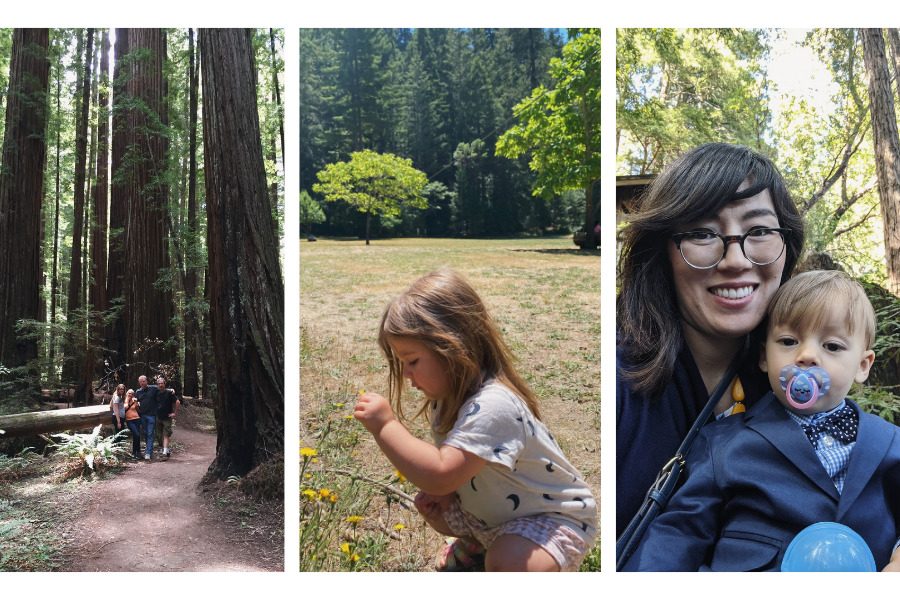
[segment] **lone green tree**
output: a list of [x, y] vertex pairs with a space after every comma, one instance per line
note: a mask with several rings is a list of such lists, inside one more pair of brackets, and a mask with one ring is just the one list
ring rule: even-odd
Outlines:
[[313, 224], [321, 223], [326, 220], [326, 216], [317, 202], [304, 190], [299, 195], [299, 223], [306, 226], [306, 232], [307, 236], [311, 235], [311, 229]]
[[395, 217], [400, 215], [401, 204], [421, 209], [427, 208], [427, 202], [422, 193], [427, 181], [426, 174], [412, 167], [412, 161], [390, 154], [379, 154], [370, 150], [352, 153], [350, 161], [333, 163], [317, 173], [318, 183], [313, 185], [313, 191], [323, 195], [326, 201], [345, 201], [366, 215], [366, 245], [370, 244], [370, 224], [372, 215]]
[[[551, 59], [550, 73], [556, 85], [552, 90], [540, 86], [534, 89], [530, 98], [525, 99], [514, 108], [514, 114], [520, 122], [508, 130], [497, 140], [496, 151], [498, 155], [513, 158], [530, 151], [531, 155], [529, 166], [536, 174], [533, 195], [548, 198], [568, 190], [585, 189], [584, 227], [587, 232], [593, 231], [594, 220], [600, 200], [594, 201], [592, 190], [601, 175], [600, 133], [601, 91], [600, 55], [601, 33], [596, 29], [571, 31], [575, 36], [564, 46], [562, 59]], [[588, 235], [586, 248], [595, 248], [594, 236]]]

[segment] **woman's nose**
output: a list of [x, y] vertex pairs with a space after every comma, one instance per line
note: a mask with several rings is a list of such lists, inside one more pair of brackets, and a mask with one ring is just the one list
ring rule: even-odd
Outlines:
[[742, 249], [741, 244], [738, 240], [732, 240], [727, 243], [724, 256], [717, 266], [721, 270], [745, 270], [750, 268], [754, 265], [746, 258]]

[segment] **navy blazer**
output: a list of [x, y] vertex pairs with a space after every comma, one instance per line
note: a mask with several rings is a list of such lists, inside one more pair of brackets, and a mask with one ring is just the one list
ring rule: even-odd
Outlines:
[[771, 391], [746, 413], [729, 417], [703, 427], [687, 458], [685, 483], [673, 496], [664, 512], [654, 521], [624, 570], [671, 571], [779, 571], [786, 548], [799, 531], [819, 521], [839, 522], [853, 529], [866, 541], [874, 556], [878, 571], [885, 567], [900, 534], [900, 429], [881, 418], [861, 411], [854, 402], [847, 400], [860, 416], [857, 443], [852, 451], [842, 495], [838, 492], [800, 426], [790, 418]]

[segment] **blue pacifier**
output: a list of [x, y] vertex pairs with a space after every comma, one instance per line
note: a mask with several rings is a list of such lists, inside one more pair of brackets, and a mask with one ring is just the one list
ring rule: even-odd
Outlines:
[[830, 387], [830, 377], [826, 370], [818, 366], [814, 366], [807, 369], [803, 369], [795, 365], [787, 365], [780, 371], [779, 381], [782, 388], [786, 393], [787, 400], [792, 407], [799, 409], [811, 408], [816, 402], [820, 395], [827, 393]]

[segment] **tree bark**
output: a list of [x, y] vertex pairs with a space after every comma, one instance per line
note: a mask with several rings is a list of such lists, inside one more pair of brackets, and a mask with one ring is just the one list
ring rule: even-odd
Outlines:
[[[124, 299], [125, 252], [126, 245], [125, 230], [128, 207], [128, 170], [123, 166], [127, 143], [126, 132], [125, 84], [124, 80], [129, 70], [126, 63], [126, 57], [130, 51], [128, 29], [116, 29], [116, 39], [114, 51], [112, 139], [111, 144], [111, 167], [112, 176], [110, 191], [109, 226], [110, 229], [106, 288], [106, 297], [111, 306], [114, 302], [122, 303]], [[105, 336], [108, 353], [106, 363], [115, 372], [116, 383], [125, 381], [124, 365], [128, 360], [125, 341], [125, 316], [120, 312], [107, 326]]]
[[885, 51], [885, 45], [881, 29], [860, 29], [868, 85], [875, 157], [875, 162], [883, 225], [885, 253], [889, 291], [895, 295], [900, 295], [900, 143], [890, 82], [890, 74]]
[[199, 306], [203, 300], [197, 293], [197, 266], [194, 257], [197, 253], [198, 240], [196, 238], [198, 227], [197, 200], [196, 196], [197, 184], [197, 142], [196, 138], [197, 124], [199, 74], [196, 68], [194, 34], [193, 29], [189, 29], [189, 163], [187, 183], [188, 187], [188, 216], [185, 275], [185, 348], [184, 395], [196, 397], [199, 393], [198, 368], [198, 349], [199, 343], [198, 334], [200, 318]]
[[[84, 71], [78, 92], [81, 96], [80, 110], [76, 117], [73, 232], [67, 307], [67, 321], [74, 330], [72, 334], [73, 345], [68, 350], [70, 355], [64, 364], [63, 379], [68, 385], [78, 379], [86, 348], [84, 321], [78, 314], [79, 309], [84, 308], [82, 293], [82, 241], [84, 224], [87, 147], [87, 130], [90, 101], [91, 73], [91, 60], [94, 30], [90, 28], [86, 32]], [[76, 405], [87, 405], [88, 396], [84, 386], [79, 384], [75, 401]]]
[[154, 286], [161, 274], [168, 274], [170, 265], [166, 229], [168, 190], [164, 181], [166, 142], [165, 136], [159, 125], [165, 121], [163, 62], [165, 55], [164, 31], [160, 29], [131, 29], [128, 33], [129, 52], [125, 88], [125, 96], [136, 104], [125, 113], [125, 135], [126, 157], [124, 166], [127, 183], [125, 237], [124, 314], [126, 361], [129, 365], [126, 382], [129, 387], [136, 387], [138, 376], [164, 374], [171, 379], [175, 372], [176, 354], [172, 348], [173, 329], [171, 321], [173, 310], [172, 292]]
[[97, 124], [96, 183], [92, 191], [95, 221], [93, 227], [91, 271], [90, 301], [91, 309], [88, 349], [85, 365], [90, 376], [98, 372], [97, 358], [103, 344], [102, 314], [108, 307], [106, 295], [107, 287], [107, 271], [108, 189], [109, 109], [108, 85], [109, 81], [109, 32], [104, 30], [101, 46], [100, 61], [100, 78], [102, 82], [98, 98]]
[[[49, 29], [16, 29], [13, 34], [9, 87], [2, 152], [2, 169], [0, 173], [0, 363], [6, 367], [22, 367], [37, 356], [37, 341], [22, 339], [15, 332], [16, 322], [21, 319], [39, 319], [41, 269], [41, 213], [43, 177], [46, 160], [47, 95], [49, 91]], [[19, 390], [29, 397], [34, 390], [39, 394], [37, 377], [30, 379], [29, 390]]]
[[213, 479], [243, 474], [284, 449], [284, 294], [275, 224], [267, 190], [258, 117], [252, 39], [250, 30], [222, 29], [202, 29], [199, 40], [202, 58], [203, 124], [208, 231], [210, 317], [216, 366], [217, 394], [217, 455], [206, 476]]
[[69, 430], [93, 427], [99, 424], [111, 423], [112, 415], [110, 408], [107, 404], [74, 408], [5, 415], [0, 416], [0, 428], [4, 433], [0, 434], [0, 440], [22, 436], [59, 432]]

